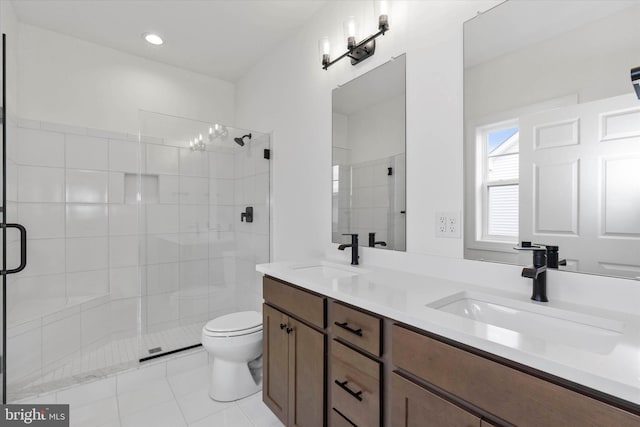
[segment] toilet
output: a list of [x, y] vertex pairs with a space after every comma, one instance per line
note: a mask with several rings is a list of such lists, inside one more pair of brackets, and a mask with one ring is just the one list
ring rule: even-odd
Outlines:
[[211, 377], [209, 387], [209, 396], [216, 401], [234, 401], [258, 392], [262, 387], [261, 375], [255, 375], [255, 371], [250, 364], [262, 355], [262, 314], [254, 311], [244, 311], [228, 314], [211, 320], [202, 328], [202, 345], [213, 358]]

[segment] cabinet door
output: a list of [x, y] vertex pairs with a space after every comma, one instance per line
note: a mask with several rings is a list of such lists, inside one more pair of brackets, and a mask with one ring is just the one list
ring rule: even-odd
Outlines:
[[280, 420], [286, 424], [288, 405], [288, 387], [289, 363], [288, 336], [286, 330], [280, 327], [288, 324], [288, 317], [279, 311], [263, 303], [263, 401]]
[[325, 425], [325, 389], [324, 385], [325, 379], [326, 338], [323, 334], [290, 317], [289, 324], [292, 329], [288, 335], [289, 339], [289, 403], [288, 426], [305, 427], [317, 427]]
[[406, 379], [394, 373], [392, 377], [391, 400], [391, 415], [393, 427], [480, 427], [482, 421], [475, 416]]

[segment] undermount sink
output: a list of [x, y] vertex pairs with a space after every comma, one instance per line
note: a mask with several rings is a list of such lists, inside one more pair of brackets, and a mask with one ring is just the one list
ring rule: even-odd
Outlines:
[[[427, 305], [429, 307], [479, 322], [494, 327], [505, 329], [519, 334], [518, 339], [523, 340], [530, 338], [563, 344], [600, 354], [607, 354], [615, 347], [621, 337], [624, 326], [622, 322], [571, 311], [563, 310], [532, 302], [515, 300], [486, 294], [469, 292], [461, 292]], [[495, 336], [497, 331], [490, 331]]]
[[337, 279], [347, 277], [355, 276], [364, 272], [363, 270], [353, 268], [346, 266], [324, 263], [320, 264], [297, 266], [291, 268], [299, 273], [307, 274], [318, 278], [331, 279]]

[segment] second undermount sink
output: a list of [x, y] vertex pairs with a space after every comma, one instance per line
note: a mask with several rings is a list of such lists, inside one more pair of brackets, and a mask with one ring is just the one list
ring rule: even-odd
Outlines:
[[622, 335], [624, 324], [618, 321], [594, 316], [582, 313], [545, 306], [539, 303], [515, 300], [481, 293], [467, 292], [461, 292], [427, 305], [438, 310], [480, 322], [487, 325], [504, 329], [519, 334], [519, 339], [525, 340], [530, 338], [567, 345], [600, 354], [607, 354], [616, 346]]
[[355, 276], [363, 273], [365, 271], [355, 268], [337, 264], [323, 263], [317, 263], [319, 264], [308, 265], [304, 265], [292, 267], [297, 273], [307, 274], [318, 278], [331, 279], [339, 279], [339, 278]]

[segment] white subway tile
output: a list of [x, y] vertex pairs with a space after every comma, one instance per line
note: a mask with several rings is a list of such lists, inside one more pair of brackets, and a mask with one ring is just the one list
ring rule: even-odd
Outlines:
[[51, 203], [46, 204], [32, 203], [18, 203], [18, 222], [22, 224], [27, 228], [29, 237], [33, 239], [46, 238], [63, 238], [65, 235], [65, 205], [62, 203], [57, 204]]
[[148, 144], [146, 148], [147, 172], [151, 174], [158, 174], [177, 175], [179, 172], [179, 157], [177, 148], [152, 144]]
[[146, 210], [147, 222], [147, 233], [151, 234], [164, 233], [177, 233], [179, 230], [179, 209], [178, 205], [148, 205]]
[[205, 205], [209, 204], [209, 183], [207, 178], [190, 177], [180, 176], [180, 204], [200, 204]]
[[110, 304], [111, 305], [112, 333], [116, 333], [131, 332], [135, 337], [138, 327], [138, 303], [139, 299], [134, 297], [135, 298], [127, 298], [112, 300]]
[[76, 169], [101, 170], [107, 170], [108, 166], [108, 144], [107, 140], [83, 135], [66, 135], [65, 140], [66, 154], [66, 167]]
[[181, 233], [180, 238], [180, 257], [181, 261], [191, 260], [208, 259], [208, 233], [207, 231], [199, 233]]
[[184, 233], [187, 232], [207, 232], [209, 228], [208, 220], [209, 221], [209, 205], [180, 205], [179, 214], [180, 212], [180, 232]]
[[71, 238], [67, 239], [67, 258], [66, 263], [68, 272], [98, 270], [107, 269], [108, 251], [108, 239], [105, 237], [96, 237], [94, 238]]
[[110, 251], [110, 268], [119, 267], [138, 266], [138, 246], [139, 236], [112, 236], [109, 241]]
[[149, 295], [164, 293], [178, 290], [179, 286], [179, 263], [164, 263], [162, 264], [147, 265], [146, 270], [146, 293]]
[[209, 180], [210, 204], [219, 205], [233, 205], [235, 202], [235, 184], [233, 180], [223, 179], [215, 179]]
[[64, 202], [65, 182], [64, 169], [39, 167], [18, 166], [18, 201], [23, 202], [56, 202], [60, 203]]
[[109, 169], [113, 171], [118, 171], [132, 173], [138, 173], [142, 165], [140, 165], [141, 153], [141, 149], [138, 143], [122, 141], [110, 140], [109, 143]]
[[67, 273], [67, 295], [70, 297], [77, 297], [97, 295], [103, 295], [109, 293], [108, 272], [107, 270], [96, 270], [92, 271]]
[[93, 204], [95, 205], [72, 204], [66, 205], [66, 233], [67, 237], [83, 237], [104, 236], [108, 234], [108, 205]]
[[158, 190], [159, 203], [166, 204], [178, 204], [180, 200], [180, 188], [179, 184], [180, 180], [179, 176], [159, 175]]
[[109, 192], [108, 197], [109, 203], [125, 203], [125, 174], [118, 172], [109, 172]]
[[146, 297], [146, 316], [148, 325], [151, 325], [179, 319], [179, 292], [172, 292], [154, 295], [150, 295]]
[[156, 235], [148, 234], [146, 241], [146, 259], [148, 264], [152, 264], [176, 262], [179, 260], [179, 234], [158, 234]]
[[217, 179], [228, 179], [233, 180], [235, 177], [235, 163], [234, 154], [221, 152], [209, 152], [209, 177]]
[[67, 170], [66, 175], [66, 199], [67, 203], [107, 203], [108, 187], [108, 176], [106, 172], [89, 171], [79, 170]]
[[31, 129], [17, 128], [17, 163], [24, 165], [59, 167], [64, 167], [64, 155], [65, 151], [64, 142], [64, 135], [59, 133]]
[[132, 267], [111, 268], [109, 273], [109, 285], [110, 293], [113, 298], [128, 298], [135, 297], [140, 294], [138, 279], [139, 272], [137, 266]]
[[139, 229], [138, 222], [138, 205], [131, 205], [109, 204], [109, 234], [113, 236], [116, 235], [128, 235], [137, 234]]
[[[26, 268], [19, 274], [23, 277], [30, 276], [38, 276], [65, 272], [65, 239], [29, 239], [27, 246], [27, 254], [28, 262]], [[13, 255], [8, 260], [8, 264], [12, 266], [17, 266], [18, 262], [17, 258], [19, 253], [18, 243], [8, 248], [8, 254]]]
[[192, 151], [189, 149], [180, 149], [180, 175], [185, 176], [209, 177], [209, 170], [208, 153], [200, 151]]

